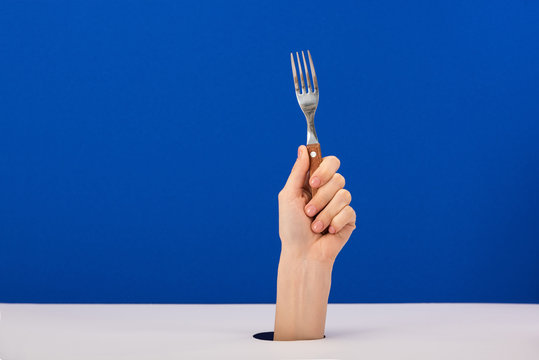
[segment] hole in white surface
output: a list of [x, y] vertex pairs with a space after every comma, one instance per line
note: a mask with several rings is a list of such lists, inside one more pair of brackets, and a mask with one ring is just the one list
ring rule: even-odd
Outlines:
[[[262, 332], [254, 334], [253, 336], [255, 339], [269, 341], [273, 341], [274, 336], [274, 332], [272, 331], [270, 332]], [[324, 337], [325, 338], [326, 338], [325, 334]], [[321, 340], [320, 338], [319, 340]]]
[[269, 332], [261, 332], [253, 335], [254, 338], [260, 340], [273, 341], [274, 333], [273, 331]]

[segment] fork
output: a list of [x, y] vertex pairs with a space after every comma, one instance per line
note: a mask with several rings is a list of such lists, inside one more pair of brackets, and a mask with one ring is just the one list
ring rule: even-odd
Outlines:
[[[307, 124], [307, 142], [306, 146], [308, 150], [310, 161], [310, 176], [314, 173], [322, 161], [320, 146], [315, 129], [314, 122], [314, 118], [319, 100], [318, 84], [314, 66], [310, 52], [307, 50], [311, 70], [314, 89], [312, 88], [307, 63], [303, 51], [301, 51], [307, 85], [306, 89], [300, 58], [297, 51], [296, 54], [301, 84], [301, 92], [300, 90], [293, 53], [290, 54], [291, 58], [291, 63], [296, 95], [298, 103], [306, 118]], [[317, 189], [311, 188], [312, 197], [316, 194]]]

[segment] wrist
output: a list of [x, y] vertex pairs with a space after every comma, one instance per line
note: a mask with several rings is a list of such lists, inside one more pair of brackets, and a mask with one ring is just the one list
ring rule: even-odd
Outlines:
[[285, 247], [283, 246], [281, 251], [279, 264], [284, 264], [292, 266], [294, 265], [298, 266], [300, 265], [307, 267], [315, 267], [323, 271], [327, 271], [331, 273], [335, 259], [327, 257], [316, 256], [312, 256], [307, 249], [299, 249], [291, 247]]
[[327, 304], [331, 285], [332, 269], [332, 265], [306, 259], [293, 259], [281, 258], [278, 268], [277, 285], [278, 294], [277, 295], [278, 301], [281, 295], [286, 294], [300, 303], [307, 302], [317, 302]]
[[278, 286], [282, 285], [285, 283], [295, 283], [295, 288], [310, 287], [314, 287], [328, 291], [331, 284], [331, 277], [333, 265], [333, 261], [322, 261], [306, 257], [288, 253], [281, 253], [278, 269]]

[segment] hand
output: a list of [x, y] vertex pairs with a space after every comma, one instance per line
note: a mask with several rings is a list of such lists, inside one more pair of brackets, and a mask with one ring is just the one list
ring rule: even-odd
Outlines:
[[[328, 299], [331, 285], [331, 276], [334, 260], [349, 238], [355, 227], [356, 214], [350, 206], [351, 194], [344, 188], [345, 182], [344, 177], [336, 172], [341, 162], [334, 156], [325, 157], [316, 171], [308, 178], [310, 164], [306, 146], [299, 146], [298, 157], [286, 184], [279, 194], [279, 232], [282, 244], [282, 248], [278, 271], [274, 340], [294, 340], [321, 339], [324, 335]], [[308, 184], [319, 189], [313, 198]]]
[[[279, 192], [279, 232], [282, 244], [282, 252], [296, 257], [323, 262], [332, 263], [355, 229], [356, 213], [350, 205], [351, 199], [351, 193], [344, 189], [345, 181], [344, 177], [337, 172], [340, 165], [339, 159], [333, 155], [325, 157], [316, 171], [308, 178], [309, 164], [309, 157], [306, 147], [302, 145], [298, 150], [298, 158], [283, 189]], [[309, 184], [318, 190], [313, 198]]]

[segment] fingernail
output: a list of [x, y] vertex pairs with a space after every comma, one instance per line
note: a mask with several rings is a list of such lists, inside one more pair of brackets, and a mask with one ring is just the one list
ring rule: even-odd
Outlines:
[[310, 205], [306, 208], [306, 212], [308, 216], [312, 216], [316, 214], [316, 210], [315, 206], [311, 205]]
[[320, 220], [316, 220], [313, 224], [313, 226], [312, 227], [314, 232], [320, 232], [323, 228], [323, 224]]
[[320, 184], [320, 179], [317, 177], [312, 177], [310, 180], [310, 185], [314, 187], [318, 187]]
[[298, 149], [298, 158], [302, 157], [301, 156], [301, 146], [299, 146]]
[[334, 234], [336, 232], [334, 227], [332, 226], [330, 226], [328, 230], [330, 233]]

